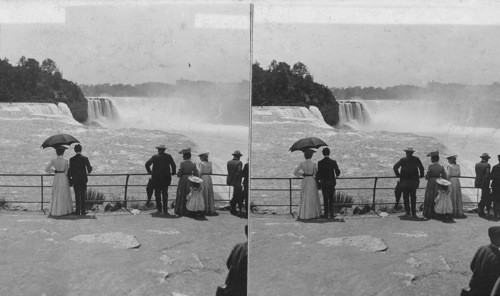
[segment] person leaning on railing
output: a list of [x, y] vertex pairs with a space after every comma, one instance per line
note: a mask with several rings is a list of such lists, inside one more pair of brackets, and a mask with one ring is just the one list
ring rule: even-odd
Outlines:
[[[411, 212], [411, 216], [415, 218], [417, 217], [416, 212], [416, 192], [419, 186], [420, 178], [424, 178], [424, 168], [419, 158], [412, 154], [416, 151], [411, 147], [404, 150], [407, 156], [402, 158], [394, 165], [393, 169], [396, 176], [400, 178], [401, 187], [403, 191], [403, 197], [405, 209], [407, 217], [410, 216], [410, 210]], [[411, 209], [410, 206], [410, 197], [411, 199]]]

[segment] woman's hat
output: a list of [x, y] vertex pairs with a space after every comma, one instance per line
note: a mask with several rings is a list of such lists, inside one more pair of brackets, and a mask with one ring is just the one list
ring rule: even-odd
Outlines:
[[484, 153], [479, 157], [482, 158], [487, 158], [487, 159], [491, 158], [488, 153]]
[[439, 179], [436, 180], [436, 184], [437, 183], [440, 185], [446, 186], [450, 186], [451, 184], [451, 182], [447, 180], [439, 178]]
[[69, 148], [67, 145], [59, 145], [54, 147], [56, 150], [63, 149], [65, 150]]
[[204, 181], [200, 178], [195, 176], [190, 176], [188, 177], [189, 181], [196, 183], [201, 183]]
[[427, 153], [427, 157], [438, 156], [439, 156], [439, 151], [435, 151], [431, 152], [428, 154]]
[[406, 152], [415, 152], [414, 148], [412, 147], [409, 147], [403, 150]]
[[199, 153], [198, 152], [198, 156], [201, 156], [207, 154], [205, 155], [209, 155], [210, 152], [208, 151], [203, 151]]
[[445, 158], [449, 159], [452, 158], [457, 158], [458, 155], [452, 155]]
[[179, 151], [179, 154], [183, 154], [187, 152], [191, 153], [191, 148], [187, 148], [185, 149], [181, 149], [183, 150]]
[[241, 156], [244, 154], [240, 154], [242, 153], [238, 150], [234, 151], [235, 152], [231, 155], [237, 156]]
[[166, 150], [166, 146], [164, 145], [160, 145], [155, 148], [158, 149]]

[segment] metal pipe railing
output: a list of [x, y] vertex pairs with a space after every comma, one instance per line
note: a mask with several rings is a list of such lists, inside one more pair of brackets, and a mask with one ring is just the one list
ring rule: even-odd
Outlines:
[[[47, 186], [44, 183], [44, 177], [51, 177], [55, 174], [21, 174], [17, 173], [15, 174], [0, 174], [0, 178], [5, 177], [40, 177], [40, 185], [13, 184], [4, 184], [0, 183], [0, 188], [40, 188], [40, 201], [27, 200], [29, 201], [21, 200], [4, 200], [8, 203], [41, 203], [41, 210], [44, 212], [43, 205], [47, 203], [44, 199], [44, 190]], [[105, 174], [89, 174], [88, 178], [101, 177], [116, 177], [125, 176], [125, 182], [117, 184], [89, 184], [88, 187], [124, 187], [124, 196], [123, 200], [125, 208], [127, 206], [128, 196], [128, 191], [129, 187], [146, 187], [146, 184], [130, 184], [129, 181], [131, 176], [150, 176], [146, 173], [129, 173], [127, 174], [111, 173]], [[225, 184], [213, 183], [213, 186], [220, 186], [229, 187], [228, 199], [217, 199], [214, 201], [229, 201], [231, 198], [231, 186]], [[226, 177], [226, 174], [210, 174], [211, 176], [222, 177]], [[134, 199], [134, 201], [148, 201], [144, 199]], [[173, 184], [169, 187], [177, 187], [177, 184]], [[87, 201], [87, 203], [94, 203], [91, 201]]]
[[[276, 180], [277, 181], [283, 181], [288, 180], [288, 188], [251, 188], [250, 192], [278, 192], [289, 191], [289, 204], [257, 204], [255, 198], [252, 198], [252, 206], [283, 207], [289, 207], [290, 214], [293, 216], [292, 208], [298, 206], [298, 204], [293, 204], [292, 198], [293, 200], [292, 192], [302, 190], [300, 189], [294, 189], [292, 185], [292, 180], [302, 180], [302, 178], [290, 177], [256, 177], [250, 179], [253, 181], [261, 180], [266, 181]], [[373, 187], [337, 187], [336, 190], [372, 190], [372, 209], [375, 210], [377, 204], [382, 205], [394, 204], [394, 202], [377, 202], [376, 200], [377, 190], [394, 190], [394, 187], [377, 187], [378, 181], [381, 179], [399, 179], [398, 177], [392, 176], [362, 176], [358, 177], [345, 177], [337, 178], [337, 180], [367, 180], [374, 179]], [[475, 179], [475, 177], [467, 176], [455, 177], [462, 179]], [[370, 203], [349, 203], [349, 205], [366, 205]], [[462, 189], [476, 189], [478, 188], [467, 186], [461, 186]], [[345, 203], [334, 203], [334, 205], [345, 205]], [[462, 202], [466, 204], [471, 203], [477, 204], [477, 202]], [[419, 187], [418, 190], [426, 189], [423, 187]]]

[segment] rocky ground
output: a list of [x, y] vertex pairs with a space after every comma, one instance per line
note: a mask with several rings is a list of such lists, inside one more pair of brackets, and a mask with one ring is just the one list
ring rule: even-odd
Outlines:
[[469, 214], [466, 219], [455, 220], [455, 223], [444, 223], [438, 220], [422, 221], [406, 220], [401, 218], [402, 213], [395, 213], [383, 218], [372, 213], [361, 216], [347, 215], [343, 221], [339, 218], [332, 220], [321, 219], [308, 222], [297, 221], [289, 215], [265, 215], [255, 214], [250, 216], [251, 225], [250, 238], [251, 249], [249, 267], [249, 295], [459, 295], [461, 289], [467, 287], [471, 274], [469, 265], [474, 254], [478, 247], [489, 242], [487, 228], [499, 223], [480, 218], [475, 214]]
[[1, 210], [0, 218], [0, 295], [171, 295], [175, 296], [190, 295], [215, 295], [216, 286], [223, 284], [227, 275], [226, 260], [233, 246], [237, 243], [245, 241], [244, 226], [248, 221], [222, 211], [216, 217], [207, 217], [207, 221], [196, 220], [188, 217], [176, 218], [153, 215], [154, 211], [143, 211], [136, 215], [124, 210], [111, 213], [98, 213], [93, 217], [85, 217], [69, 216], [56, 219], [47, 217], [41, 212], [22, 212]]

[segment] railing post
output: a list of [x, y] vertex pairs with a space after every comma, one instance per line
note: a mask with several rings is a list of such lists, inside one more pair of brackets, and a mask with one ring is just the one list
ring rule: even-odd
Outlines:
[[294, 217], [292, 210], [292, 180], [293, 179], [289, 178], [289, 201], [290, 209], [290, 213], [292, 216], [293, 219]]
[[128, 173], [126, 176], [125, 190], [124, 197], [124, 205], [126, 209], [127, 207], [127, 196], [128, 184], [130, 175]]
[[44, 188], [43, 175], [39, 176], [41, 177], [41, 210], [44, 211], [43, 207], [44, 199], [44, 194], [43, 196]]
[[377, 211], [375, 210], [376, 202], [376, 192], [378, 177], [375, 177], [373, 191], [373, 202], [372, 207], [373, 205], [373, 211]]
[[232, 186], [229, 185], [228, 188], [229, 186], [229, 191], [228, 200], [230, 203], [231, 199], [231, 190]]

